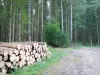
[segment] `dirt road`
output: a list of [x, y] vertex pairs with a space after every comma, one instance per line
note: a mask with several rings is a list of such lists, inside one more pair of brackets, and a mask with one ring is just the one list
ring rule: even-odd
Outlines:
[[100, 75], [100, 48], [92, 47], [84, 47], [79, 50], [67, 51], [65, 52], [69, 52], [69, 55], [61, 59], [59, 63], [58, 61], [58, 63], [51, 66], [44, 71], [41, 75]]

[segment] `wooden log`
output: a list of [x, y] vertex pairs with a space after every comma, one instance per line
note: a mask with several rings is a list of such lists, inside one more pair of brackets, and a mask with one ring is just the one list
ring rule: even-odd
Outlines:
[[16, 49], [8, 48], [4, 47], [0, 47], [0, 50], [7, 51], [7, 52], [11, 51], [17, 55], [18, 55], [19, 51]]
[[5, 47], [15, 49], [19, 49], [17, 50], [23, 49], [24, 45], [20, 44], [15, 43], [17, 44], [13, 43], [2, 43], [1, 45], [0, 43], [0, 47]]
[[32, 61], [33, 57], [32, 59], [32, 56], [29, 56], [29, 60]]
[[5, 65], [1, 70], [2, 70], [2, 73], [7, 73], [8, 69]]
[[16, 56], [16, 62], [20, 61], [19, 60], [19, 56]]
[[3, 60], [6, 61], [8, 60], [8, 56], [4, 56]]
[[31, 50], [30, 55], [33, 55], [33, 52]]
[[15, 69], [19, 68], [18, 67], [18, 63], [17, 62], [15, 66], [12, 67]]
[[31, 51], [32, 50], [32, 46], [31, 45], [27, 45], [28, 49], [28, 51]]
[[2, 60], [0, 63], [0, 68], [3, 68], [5, 64], [4, 60], [3, 62]]
[[12, 64], [10, 68], [13, 69], [14, 67]]
[[11, 68], [11, 64], [12, 66], [11, 62], [5, 62], [6, 66], [9, 68]]
[[16, 65], [16, 61], [13, 61], [13, 64], [11, 65], [15, 66]]
[[26, 56], [26, 61], [29, 61], [30, 60], [29, 56]]
[[19, 55], [19, 51], [16, 49], [14, 49], [14, 53], [17, 55]]
[[41, 57], [43, 57], [44, 56], [44, 52], [41, 52]]
[[0, 50], [0, 56], [8, 56], [8, 51], [6, 50]]
[[[16, 67], [16, 69], [19, 65], [19, 67], [23, 67], [25, 65], [29, 65], [34, 64], [37, 60], [37, 62], [45, 59], [50, 57], [51, 56], [51, 52], [48, 50], [47, 45], [45, 42], [24, 42], [18, 43], [19, 42], [15, 43], [0, 43], [0, 59], [1, 68], [4, 68], [4, 71], [5, 73], [5, 69], [4, 66], [5, 68], [5, 64], [8, 68], [12, 68]], [[4, 65], [1, 64], [2, 63], [4, 62]], [[6, 57], [7, 55], [8, 57]], [[8, 59], [9, 58], [9, 61]]]
[[28, 48], [26, 44], [24, 47], [25, 51], [28, 51]]
[[18, 63], [19, 68], [20, 67], [24, 67], [22, 66], [26, 65], [26, 61], [24, 60], [20, 61]]
[[8, 55], [12, 55], [13, 53], [12, 49], [11, 51], [8, 52]]
[[4, 57], [0, 56], [0, 62], [4, 59], [2, 58]]
[[[29, 41], [22, 43], [24, 42], [19, 42], [22, 44], [30, 45], [31, 50], [33, 45], [34, 49], [37, 49], [38, 45], [38, 43], [36, 42], [27, 42]], [[29, 48], [29, 47], [28, 46], [28, 48]]]
[[46, 53], [44, 53], [43, 56], [46, 57]]
[[38, 55], [40, 54], [36, 53], [35, 56], [35, 58], [38, 58]]
[[4, 73], [0, 72], [0, 75], [10, 75], [5, 73]]
[[23, 66], [22, 61], [19, 61], [18, 64], [19, 67], [22, 67]]
[[37, 62], [40, 62], [41, 60], [41, 58], [37, 58]]
[[26, 59], [26, 55], [20, 55], [20, 59], [25, 61]]
[[25, 50], [21, 50], [19, 51], [20, 55], [25, 55]]
[[13, 54], [11, 55], [10, 56], [10, 61], [12, 62], [16, 60], [16, 56], [17, 55]]
[[27, 63], [26, 61], [26, 65], [29, 66], [31, 64], [29, 60]]
[[31, 51], [32, 49], [32, 45], [28, 43], [22, 42], [14, 42], [15, 44], [19, 44], [24, 45], [24, 49], [23, 50], [25, 49], [27, 51]]
[[25, 55], [28, 56], [30, 55], [30, 52], [28, 50]]
[[[8, 53], [10, 55], [14, 53], [16, 54], [18, 51], [18, 50], [10, 48], [2, 47], [0, 47], [0, 55], [7, 56], [8, 56]], [[17, 51], [17, 52], [16, 53], [16, 51]]]
[[33, 50], [33, 54], [35, 55], [36, 54], [36, 50]]
[[35, 58], [33, 54], [32, 57], [32, 62], [35, 63]]

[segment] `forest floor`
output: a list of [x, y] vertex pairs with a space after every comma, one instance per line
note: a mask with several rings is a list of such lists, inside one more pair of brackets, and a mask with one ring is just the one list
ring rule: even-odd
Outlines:
[[42, 75], [100, 75], [100, 48], [98, 47], [82, 47], [82, 48], [74, 50], [66, 50], [65, 52], [69, 53], [68, 54], [67, 56], [62, 57], [62, 59], [58, 62], [50, 66], [44, 70], [41, 74]]

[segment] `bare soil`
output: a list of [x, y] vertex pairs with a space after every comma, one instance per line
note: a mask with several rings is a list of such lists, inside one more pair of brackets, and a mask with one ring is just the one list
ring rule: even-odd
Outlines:
[[41, 75], [100, 75], [100, 48], [96, 47], [82, 47], [82, 48], [78, 50], [67, 51], [65, 52], [69, 52], [69, 55], [68, 55], [64, 57], [58, 62], [56, 64], [52, 65], [44, 71]]

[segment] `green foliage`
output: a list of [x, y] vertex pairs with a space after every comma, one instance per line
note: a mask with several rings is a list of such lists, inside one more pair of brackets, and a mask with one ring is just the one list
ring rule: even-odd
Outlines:
[[55, 41], [56, 41], [55, 44], [60, 47], [64, 47], [68, 46], [69, 42], [67, 33], [65, 33], [60, 31], [57, 35], [57, 37]]
[[54, 45], [54, 41], [56, 40], [57, 34], [58, 33], [60, 32], [60, 29], [58, 25], [54, 24], [48, 24], [47, 26], [46, 24], [45, 31], [45, 39], [48, 44], [53, 45]]
[[67, 41], [68, 38], [66, 34], [66, 33], [60, 31], [59, 25], [57, 24], [48, 24], [47, 26], [46, 24], [45, 31], [45, 39], [47, 43], [53, 46], [60, 47], [67, 46], [68, 44], [68, 39]]

